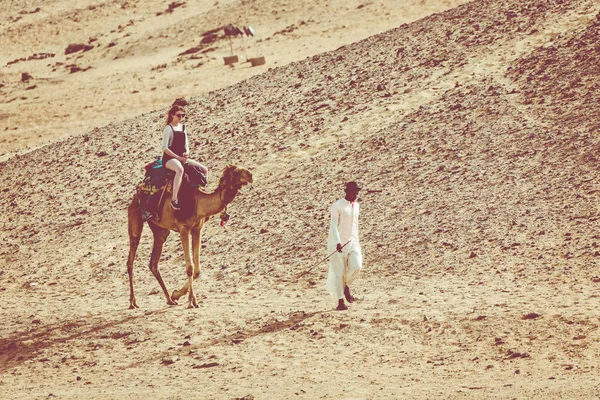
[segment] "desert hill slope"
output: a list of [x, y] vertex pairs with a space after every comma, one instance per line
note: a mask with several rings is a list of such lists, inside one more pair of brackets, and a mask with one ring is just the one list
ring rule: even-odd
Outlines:
[[[138, 252], [136, 273], [139, 310], [126, 310], [128, 294], [125, 260], [127, 253], [126, 208], [145, 163], [157, 155], [159, 133], [166, 109], [154, 111], [28, 152], [2, 164], [0, 205], [6, 212], [0, 216], [3, 264], [2, 279], [2, 397], [16, 397], [14, 389], [31, 398], [53, 396], [73, 399], [92, 392], [96, 398], [183, 397], [191, 393], [201, 398], [557, 398], [595, 398], [598, 394], [598, 239], [597, 118], [600, 5], [592, 1], [511, 1], [479, 0], [264, 73], [189, 100], [188, 113], [193, 153], [210, 167], [212, 188], [225, 164], [243, 165], [254, 172], [255, 183], [229, 206], [233, 217], [226, 232], [213, 220], [205, 227], [202, 276], [198, 286], [202, 301], [198, 311], [166, 306], [147, 265], [151, 243], [148, 229]], [[332, 312], [333, 303], [323, 291], [326, 262], [298, 281], [294, 277], [324, 258], [329, 205], [340, 196], [343, 182], [351, 178], [363, 181], [361, 231], [366, 267], [354, 291], [360, 299], [347, 313]], [[176, 235], [171, 235], [162, 257], [161, 270], [170, 290], [184, 281], [184, 267]]]
[[[1, 2], [0, 12], [4, 17], [0, 19], [0, 140], [0, 162], [18, 153], [102, 126], [132, 118], [144, 112], [164, 107], [171, 98], [194, 96], [235, 83], [273, 67], [287, 64], [370, 36], [466, 2], [466, 0], [437, 0], [421, 1], [379, 0], [375, 2], [336, 0], [318, 3], [308, 0], [229, 0], [223, 1], [201, 0], [167, 1], [159, 0], [30, 0], [21, 2]], [[228, 41], [221, 27], [229, 24], [254, 27], [256, 35]], [[224, 66], [223, 56], [238, 54], [242, 60], [231, 67]], [[244, 60], [263, 55], [266, 59], [266, 65], [252, 67]]]

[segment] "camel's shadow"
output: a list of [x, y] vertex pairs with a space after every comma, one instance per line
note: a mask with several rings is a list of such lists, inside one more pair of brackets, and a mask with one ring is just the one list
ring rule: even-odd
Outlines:
[[[95, 321], [91, 321], [89, 317], [83, 317], [69, 321], [64, 321], [48, 325], [35, 329], [24, 332], [16, 332], [8, 338], [0, 338], [0, 375], [8, 370], [28, 361], [35, 358], [42, 350], [80, 338], [91, 337], [105, 331], [140, 319], [144, 319], [151, 315], [164, 313], [171, 309], [171, 307], [164, 307], [163, 309], [147, 312], [141, 315], [129, 316], [116, 321], [94, 324]], [[72, 333], [64, 335], [66, 331]]]
[[[151, 311], [136, 315], [132, 315], [113, 321], [105, 322], [101, 320], [102, 316], [91, 320], [90, 317], [82, 317], [72, 320], [47, 325], [34, 330], [23, 332], [16, 332], [9, 337], [0, 339], [0, 374], [5, 372], [35, 358], [44, 350], [74, 340], [85, 338], [90, 338], [102, 335], [114, 328], [136, 322], [138, 320], [146, 319], [151, 315], [165, 314], [173, 308], [168, 306], [158, 310]], [[267, 323], [257, 328], [244, 331], [237, 331], [209, 341], [185, 348], [182, 352], [189, 353], [189, 351], [209, 348], [213, 346], [237, 344], [244, 340], [262, 335], [276, 333], [286, 329], [298, 329], [303, 321], [318, 315], [335, 311], [333, 310], [308, 312], [300, 311], [289, 313], [285, 319]], [[138, 362], [128, 367], [142, 364], [151, 360], [147, 359]], [[164, 356], [154, 354], [151, 359]]]

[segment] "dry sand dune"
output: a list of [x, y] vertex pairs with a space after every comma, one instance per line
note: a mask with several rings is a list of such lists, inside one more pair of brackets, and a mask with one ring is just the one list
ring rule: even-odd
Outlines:
[[[188, 110], [193, 153], [210, 167], [213, 187], [220, 172], [230, 162], [253, 170], [255, 181], [230, 207], [233, 217], [226, 231], [211, 220], [204, 232], [199, 310], [168, 306], [147, 266], [152, 243], [148, 229], [139, 248], [136, 271], [139, 310], [128, 310], [126, 208], [145, 163], [156, 155], [164, 107], [11, 157], [0, 166], [1, 257], [6, 267], [1, 271], [0, 392], [2, 398], [367, 398], [597, 398], [599, 394], [598, 233], [597, 127], [600, 5], [595, 1], [478, 0], [287, 65], [265, 68], [260, 74], [189, 99]], [[366, 266], [354, 290], [359, 299], [347, 312], [335, 312], [323, 288], [327, 265], [323, 262], [300, 280], [294, 278], [324, 257], [328, 206], [341, 195], [342, 183], [350, 177], [363, 181], [361, 231]], [[170, 290], [183, 283], [185, 276], [181, 248], [175, 234], [167, 241], [160, 266]], [[163, 100], [176, 92], [163, 91]]]
[[[0, 6], [0, 14], [7, 16], [0, 21], [0, 141], [0, 161], [16, 152], [131, 118], [148, 111], [165, 107], [166, 99], [194, 96], [229, 85], [272, 68], [350, 43], [466, 2], [462, 0], [408, 1], [393, 0], [359, 1], [336, 0], [318, 3], [306, 0], [217, 1], [205, 0], [167, 2], [154, 0], [55, 0], [47, 1], [3, 2]], [[255, 38], [237, 38], [230, 44], [220, 29], [212, 39], [208, 34], [229, 23], [239, 26], [253, 26], [257, 32]], [[225, 67], [222, 59], [233, 51], [244, 59], [263, 55], [266, 59], [266, 65], [254, 67], [245, 62], [236, 63], [233, 68]], [[23, 73], [31, 77], [23, 80]]]

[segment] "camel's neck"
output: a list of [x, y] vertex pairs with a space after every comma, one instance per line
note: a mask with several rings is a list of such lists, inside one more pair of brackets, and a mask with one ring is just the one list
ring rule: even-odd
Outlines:
[[223, 211], [228, 204], [231, 203], [237, 194], [238, 190], [236, 189], [229, 189], [224, 186], [220, 186], [213, 193], [206, 193], [198, 191], [196, 195], [197, 199], [196, 204], [198, 216], [205, 217], [215, 215]]

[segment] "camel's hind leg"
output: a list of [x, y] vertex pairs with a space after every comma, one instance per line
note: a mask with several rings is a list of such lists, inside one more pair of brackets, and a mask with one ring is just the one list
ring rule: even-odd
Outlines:
[[130, 292], [130, 309], [139, 308], [135, 300], [133, 281], [133, 270], [136, 253], [140, 240], [143, 228], [143, 220], [142, 213], [138, 206], [138, 198], [136, 194], [128, 208], [128, 226], [129, 242], [130, 246], [129, 251], [129, 255], [127, 265], [127, 270], [129, 278]]
[[154, 235], [154, 242], [149, 267], [151, 271], [157, 280], [163, 291], [167, 300], [167, 304], [172, 305], [177, 305], [177, 302], [174, 301], [168, 291], [159, 271], [158, 267], [158, 263], [163, 249], [163, 245], [170, 233], [169, 229], [162, 228], [156, 225], [149, 221], [149, 225]]

